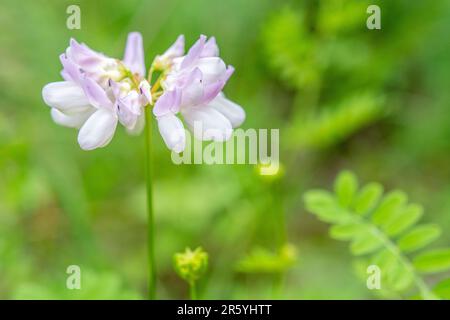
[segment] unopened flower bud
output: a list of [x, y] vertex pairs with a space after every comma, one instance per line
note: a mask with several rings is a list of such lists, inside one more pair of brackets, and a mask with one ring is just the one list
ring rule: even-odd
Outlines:
[[174, 263], [175, 269], [179, 276], [186, 281], [191, 284], [200, 279], [207, 269], [208, 263], [208, 255], [200, 246], [193, 251], [189, 247], [182, 253], [176, 253], [174, 256]]

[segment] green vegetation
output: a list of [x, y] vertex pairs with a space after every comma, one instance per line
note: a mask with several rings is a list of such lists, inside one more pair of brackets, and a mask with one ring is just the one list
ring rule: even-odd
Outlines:
[[[81, 9], [81, 30], [66, 29], [68, 0], [2, 0], [0, 4], [0, 236], [0, 299], [146, 299], [147, 292], [145, 169], [145, 138], [129, 136], [120, 128], [107, 148], [85, 152], [76, 143], [76, 130], [60, 127], [51, 120], [49, 108], [42, 102], [41, 89], [46, 83], [60, 80], [58, 58], [73, 37], [111, 56], [120, 57], [129, 31], [141, 31], [148, 58], [162, 52], [182, 33], [190, 46], [201, 34], [217, 37], [222, 59], [236, 68], [224, 92], [246, 109], [247, 118], [242, 128], [280, 128], [280, 172], [275, 176], [262, 176], [255, 165], [173, 165], [170, 154], [153, 125], [155, 249], [158, 278], [158, 299], [189, 298], [189, 291], [174, 269], [174, 253], [200, 246], [208, 253], [208, 269], [196, 283], [196, 297], [212, 299], [320, 299], [429, 298], [450, 299], [449, 256], [450, 226], [450, 46], [450, 2], [446, 0], [326, 0], [281, 1], [249, 0], [207, 1], [155, 0], [77, 1]], [[381, 6], [382, 30], [366, 29], [367, 5], [374, 4]], [[66, 289], [67, 266], [80, 265], [82, 290]], [[367, 289], [367, 265], [381, 266], [382, 290]], [[350, 255], [343, 242], [329, 238], [324, 222], [331, 223], [331, 238], [350, 241]], [[352, 170], [363, 181], [378, 181], [358, 187], [355, 176], [344, 169]], [[322, 191], [331, 185], [341, 171], [333, 193]]]

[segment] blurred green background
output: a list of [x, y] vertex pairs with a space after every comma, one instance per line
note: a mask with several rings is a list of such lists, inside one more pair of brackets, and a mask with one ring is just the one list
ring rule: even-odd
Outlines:
[[[445, 230], [436, 246], [450, 243], [450, 1], [370, 0], [306, 0], [302, 1], [238, 0], [219, 1], [193, 0], [148, 1], [138, 0], [106, 1], [0, 0], [0, 225], [0, 298], [80, 299], [140, 299], [146, 297], [146, 227], [144, 161], [144, 136], [131, 137], [120, 128], [107, 148], [88, 152], [82, 151], [76, 142], [76, 131], [58, 126], [50, 119], [49, 109], [42, 101], [41, 90], [46, 83], [60, 80], [58, 55], [65, 50], [71, 36], [112, 57], [122, 57], [127, 32], [139, 31], [143, 34], [147, 64], [183, 33], [189, 46], [202, 34], [216, 37], [224, 60], [237, 69], [224, 92], [245, 108], [248, 116], [242, 128], [279, 128], [282, 170], [276, 177], [262, 177], [253, 165], [174, 165], [166, 148], [155, 129], [155, 178], [156, 234], [159, 298], [187, 298], [187, 287], [173, 270], [173, 253], [201, 246], [209, 253], [209, 270], [200, 283], [200, 298], [364, 299], [374, 297], [362, 279], [356, 278], [347, 244], [329, 239], [325, 225], [304, 209], [302, 194], [310, 188], [329, 188], [336, 174], [343, 169], [351, 169], [364, 181], [379, 181], [387, 189], [400, 188], [406, 191], [412, 200], [423, 204], [426, 210], [425, 220], [437, 223]], [[82, 290], [66, 290], [66, 268], [74, 263], [82, 269]], [[382, 30], [368, 30], [366, 9], [371, 3], [381, 6]], [[81, 30], [68, 30], [66, 9], [72, 3], [81, 7]], [[277, 268], [287, 271], [282, 282], [277, 279]]]

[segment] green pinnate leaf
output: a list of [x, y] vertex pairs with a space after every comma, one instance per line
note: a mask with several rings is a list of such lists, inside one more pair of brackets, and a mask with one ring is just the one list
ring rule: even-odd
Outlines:
[[405, 208], [398, 211], [397, 210], [397, 214], [392, 215], [390, 219], [388, 218], [386, 223], [383, 226], [383, 228], [389, 236], [394, 236], [399, 234], [406, 230], [412, 226], [422, 217], [423, 213], [423, 207], [419, 205], [415, 204], [411, 204]]
[[370, 232], [362, 234], [353, 241], [350, 248], [352, 253], [355, 255], [362, 255], [371, 253], [377, 250], [383, 246], [383, 242], [376, 234]]
[[[351, 172], [343, 171], [336, 180], [334, 185], [335, 195], [325, 191], [317, 190], [306, 193], [305, 200], [308, 209], [321, 219], [333, 224], [330, 229], [330, 236], [334, 239], [351, 241], [350, 249], [353, 254], [358, 256], [359, 265], [358, 272], [366, 279], [368, 266], [375, 265], [380, 268], [383, 286], [382, 290], [378, 292], [381, 296], [397, 298], [414, 284], [420, 294], [411, 296], [426, 299], [434, 299], [438, 298], [421, 277], [420, 272], [431, 273], [450, 270], [450, 249], [441, 249], [429, 251], [421, 254], [412, 259], [404, 254], [423, 248], [439, 236], [441, 230], [435, 225], [422, 225], [414, 227], [423, 214], [423, 208], [416, 204], [407, 204], [407, 196], [404, 192], [397, 190], [389, 193], [380, 200], [382, 193], [382, 188], [379, 184], [373, 183], [366, 185], [357, 193], [357, 179]], [[438, 289], [442, 291], [447, 288], [442, 284]]]
[[436, 225], [428, 225], [421, 225], [416, 227], [410, 231], [398, 240], [398, 245], [401, 250], [405, 252], [411, 252], [422, 248], [426, 246], [433, 241], [439, 237], [441, 233], [441, 229]]
[[377, 204], [383, 192], [383, 188], [380, 184], [376, 183], [371, 183], [364, 186], [359, 192], [355, 198], [354, 203], [353, 201], [352, 207], [356, 213], [360, 215], [364, 215], [370, 212]]
[[391, 192], [385, 196], [381, 203], [375, 211], [372, 217], [372, 220], [375, 224], [380, 226], [385, 224], [393, 218], [402, 208], [407, 201], [407, 197], [405, 193], [401, 191], [397, 190]]
[[335, 182], [335, 192], [337, 196], [340, 205], [345, 208], [349, 207], [357, 191], [358, 185], [357, 179], [353, 173], [349, 171], [344, 171], [340, 173]]
[[419, 271], [426, 273], [433, 273], [445, 271], [450, 269], [450, 248], [445, 248], [443, 249], [436, 249], [423, 253], [416, 257], [413, 261], [414, 267]]

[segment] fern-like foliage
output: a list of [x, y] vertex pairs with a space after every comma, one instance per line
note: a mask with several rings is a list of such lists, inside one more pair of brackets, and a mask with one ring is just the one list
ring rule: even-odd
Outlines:
[[[374, 2], [369, 0], [333, 0], [331, 1], [292, 1], [279, 11], [273, 13], [262, 28], [262, 48], [266, 58], [265, 62], [276, 77], [292, 92], [294, 100], [289, 123], [287, 129], [290, 140], [286, 145], [295, 150], [316, 150], [325, 149], [343, 141], [387, 115], [395, 114], [410, 104], [408, 100], [402, 101], [410, 94], [397, 86], [401, 83], [406, 84], [410, 82], [408, 65], [415, 65], [415, 57], [421, 50], [421, 44], [434, 23], [441, 1], [428, 2], [401, 0], [394, 1], [378, 0], [383, 12], [383, 29], [390, 32], [367, 32], [366, 23], [368, 16], [366, 9]], [[407, 31], [419, 19], [421, 28], [412, 33]], [[409, 14], [401, 14], [407, 6]]]
[[444, 272], [450, 270], [450, 248], [425, 249], [428, 245], [439, 237], [441, 230], [436, 224], [418, 224], [423, 214], [423, 207], [417, 204], [408, 203], [407, 195], [398, 189], [383, 195], [383, 187], [377, 183], [369, 183], [358, 190], [358, 180], [353, 173], [344, 170], [337, 178], [334, 185], [334, 193], [323, 190], [312, 190], [307, 192], [304, 197], [306, 208], [321, 220], [332, 224], [329, 235], [334, 239], [351, 241], [350, 249], [353, 255], [363, 258], [358, 261], [361, 270], [365, 271], [369, 265], [377, 265], [381, 271], [381, 294], [393, 297], [403, 296], [410, 293], [414, 287], [422, 299], [450, 299], [450, 279], [443, 280], [433, 288], [429, 287], [424, 279], [423, 274]]
[[353, 133], [370, 124], [374, 121], [384, 116], [386, 112], [383, 107], [383, 98], [370, 93], [352, 95], [332, 107], [326, 108], [315, 116], [301, 120], [302, 125], [291, 126], [287, 135], [289, 138], [288, 144], [290, 148], [300, 148], [304, 149], [325, 148], [331, 146], [344, 140]]

